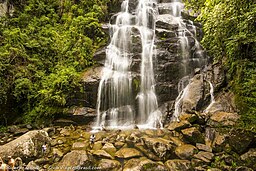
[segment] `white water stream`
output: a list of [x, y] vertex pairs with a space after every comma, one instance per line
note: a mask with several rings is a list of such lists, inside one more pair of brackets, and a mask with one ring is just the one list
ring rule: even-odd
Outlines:
[[[106, 51], [106, 60], [98, 90], [97, 107], [97, 119], [95, 127], [99, 127], [122, 128], [127, 128], [136, 125], [146, 128], [155, 128], [161, 125], [160, 118], [161, 114], [158, 110], [158, 104], [154, 86], [155, 82], [153, 68], [154, 41], [155, 37], [155, 19], [157, 15], [157, 0], [139, 0], [136, 8], [133, 12], [130, 6], [129, 0], [125, 0], [122, 4], [122, 11], [115, 16], [115, 22], [110, 24], [111, 41]], [[133, 84], [134, 74], [131, 69], [131, 65], [134, 56], [134, 43], [137, 43], [135, 45], [141, 47], [140, 58], [141, 60], [139, 84], [139, 91], [137, 95], [134, 92]]]

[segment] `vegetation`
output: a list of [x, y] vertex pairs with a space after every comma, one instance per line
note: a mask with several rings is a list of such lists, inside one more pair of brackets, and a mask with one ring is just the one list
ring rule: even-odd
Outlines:
[[236, 94], [236, 101], [242, 115], [245, 124], [252, 125], [256, 125], [256, 86], [255, 88], [256, 80], [256, 1], [246, 0], [186, 0], [187, 8], [192, 9], [195, 13], [199, 14], [197, 18], [198, 21], [202, 22], [205, 36], [202, 41], [203, 46], [209, 51], [210, 55], [214, 57], [215, 62], [221, 62], [227, 66], [229, 70], [229, 82], [233, 92]]
[[106, 37], [101, 29], [100, 22], [107, 19], [108, 3], [114, 3], [109, 0], [31, 0], [8, 0], [9, 7], [14, 5], [14, 11], [8, 10], [5, 16], [0, 17], [0, 101], [0, 124], [5, 125], [18, 116], [24, 118], [26, 122], [31, 122], [43, 118], [51, 118], [62, 113], [65, 108], [69, 105], [68, 103], [75, 91], [81, 91], [78, 89], [80, 82], [79, 83], [80, 72], [87, 67], [93, 64], [92, 57], [95, 50], [100, 46], [105, 45]]

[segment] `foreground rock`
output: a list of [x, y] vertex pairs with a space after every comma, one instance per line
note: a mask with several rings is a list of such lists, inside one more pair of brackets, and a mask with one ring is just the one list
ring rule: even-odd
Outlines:
[[[4, 145], [0, 146], [0, 156], [3, 158], [7, 158], [7, 156], [19, 157], [23, 159], [30, 158], [38, 158], [43, 155], [42, 152], [42, 145], [46, 143], [48, 145], [49, 148], [50, 141], [50, 139], [47, 132], [42, 130], [36, 130], [28, 132], [27, 133], [12, 141]], [[50, 149], [48, 148], [47, 150], [47, 154], [48, 153]]]
[[82, 150], [78, 151], [79, 150], [74, 150], [64, 156], [62, 160], [59, 163], [59, 164], [53, 167], [55, 169], [53, 170], [62, 171], [68, 170], [72, 171], [77, 170], [81, 170], [82, 166], [83, 167], [87, 168], [85, 167], [89, 166], [89, 159], [87, 155], [87, 152]]
[[123, 171], [168, 171], [168, 169], [162, 164], [155, 162], [153, 162], [153, 161], [143, 157], [142, 158], [136, 159], [132, 159], [127, 162], [124, 166], [124, 167]]
[[174, 159], [176, 160], [168, 160], [165, 164], [167, 167], [169, 171], [190, 171], [194, 170], [192, 168], [191, 162], [188, 160], [180, 160]]

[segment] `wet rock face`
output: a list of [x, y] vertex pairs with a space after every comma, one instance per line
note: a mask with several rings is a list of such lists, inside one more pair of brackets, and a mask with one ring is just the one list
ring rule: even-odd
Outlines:
[[[195, 68], [201, 68], [206, 62], [206, 56], [204, 52], [196, 43], [196, 37], [200, 37], [200, 25], [192, 22], [184, 18], [177, 22], [170, 13], [173, 13], [171, 6], [170, 6], [173, 1], [169, 1], [158, 1], [158, 6], [157, 4], [159, 14], [156, 19], [155, 55], [154, 62], [155, 86], [159, 104], [160, 106], [168, 101], [174, 100], [178, 95], [178, 87], [177, 85], [180, 79], [187, 75], [193, 73]], [[85, 90], [85, 93], [77, 94], [76, 98], [72, 103], [78, 106], [81, 105], [95, 108], [97, 98], [97, 94], [100, 78], [98, 78], [99, 69], [92, 69], [92, 72], [88, 71], [85, 71], [85, 75], [91, 79], [89, 80], [83, 78], [83, 82]], [[130, 68], [134, 75], [140, 75], [140, 71], [141, 59], [140, 55], [142, 51], [140, 37], [138, 31], [134, 28], [131, 38], [132, 45], [130, 48], [132, 49], [133, 55]], [[105, 62], [106, 52], [107, 46], [98, 50], [94, 55], [94, 59], [99, 65], [103, 66]], [[129, 11], [135, 11], [138, 1], [134, 0], [129, 0]], [[116, 15], [113, 15], [110, 19], [110, 24], [116, 21]], [[135, 94], [134, 97], [136, 97], [136, 89], [140, 89], [138, 87], [134, 87]], [[120, 0], [117, 4], [120, 6]], [[186, 35], [186, 37], [180, 36], [182, 35]], [[119, 11], [115, 11], [116, 13], [120, 11], [120, 8]], [[180, 27], [182, 24], [182, 30]], [[185, 47], [186, 51], [183, 51]]]

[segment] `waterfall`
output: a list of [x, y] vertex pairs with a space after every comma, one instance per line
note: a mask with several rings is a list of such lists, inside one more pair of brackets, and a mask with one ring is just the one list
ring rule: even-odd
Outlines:
[[[189, 84], [187, 84], [187, 85], [184, 89], [180, 91], [178, 96], [177, 97], [175, 101], [174, 110], [173, 116], [172, 116], [171, 120], [174, 121], [179, 121], [179, 117], [182, 112], [182, 106], [183, 100], [186, 95], [188, 91]], [[183, 80], [182, 80], [179, 82], [183, 82]]]
[[[160, 118], [161, 114], [158, 110], [158, 106], [157, 97], [155, 93], [155, 83], [153, 66], [155, 30], [155, 19], [157, 15], [157, 0], [139, 0], [136, 9], [132, 9], [129, 0], [124, 0], [121, 7], [121, 12], [114, 16], [115, 22], [109, 22], [111, 40], [106, 51], [106, 59], [101, 80], [99, 84], [97, 102], [97, 116], [96, 127], [106, 126], [113, 128], [126, 128], [135, 124], [153, 128], [159, 125], [161, 126]], [[140, 65], [140, 72], [137, 73], [140, 77], [139, 91], [136, 96], [133, 86], [133, 81], [136, 77], [135, 71], [130, 68], [137, 49], [133, 48], [141, 48], [140, 55], [141, 64]]]
[[211, 101], [209, 105], [204, 111], [204, 113], [208, 113], [210, 108], [212, 107], [215, 102], [214, 93], [214, 88], [211, 82], [209, 80], [208, 82], [210, 86], [210, 91]]

